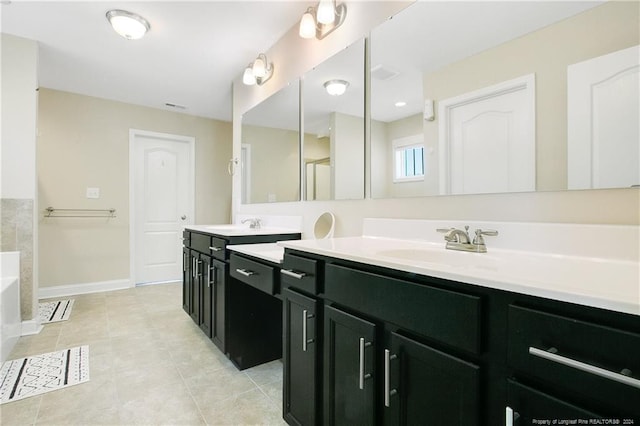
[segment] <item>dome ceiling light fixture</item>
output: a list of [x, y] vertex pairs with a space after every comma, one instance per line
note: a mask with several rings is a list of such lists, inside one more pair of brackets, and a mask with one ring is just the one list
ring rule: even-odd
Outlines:
[[348, 82], [344, 80], [335, 79], [333, 80], [326, 81], [323, 85], [329, 95], [334, 96], [339, 96], [344, 94], [349, 84]]
[[124, 10], [114, 9], [106, 12], [106, 17], [115, 31], [123, 37], [129, 40], [141, 39], [150, 29], [150, 25], [148, 21], [139, 15]]
[[299, 36], [306, 39], [315, 38], [321, 40], [342, 25], [346, 17], [347, 8], [344, 3], [336, 5], [335, 0], [321, 0], [316, 7], [309, 7], [303, 15], [300, 21], [299, 30]]

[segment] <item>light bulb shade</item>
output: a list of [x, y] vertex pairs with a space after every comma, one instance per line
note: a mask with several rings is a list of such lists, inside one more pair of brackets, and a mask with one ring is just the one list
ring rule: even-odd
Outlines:
[[256, 79], [251, 66], [250, 64], [245, 70], [243, 76], [243, 83], [246, 85], [255, 85], [256, 83]]
[[107, 12], [106, 16], [114, 30], [123, 37], [131, 40], [142, 38], [150, 28], [149, 23], [142, 17], [136, 14], [122, 10], [111, 10]]
[[316, 33], [316, 24], [315, 19], [310, 8], [303, 15], [301, 19], [299, 29], [299, 33], [300, 37], [307, 39], [315, 37]]
[[261, 78], [265, 77], [267, 72], [266, 69], [267, 65], [266, 64], [266, 56], [265, 58], [263, 54], [260, 54], [255, 60], [253, 64], [252, 71], [253, 69], [253, 75], [257, 78]]
[[331, 80], [324, 83], [324, 86], [328, 94], [334, 96], [339, 96], [344, 94], [349, 84], [347, 81], [341, 80]]
[[325, 24], [330, 24], [334, 22], [335, 18], [335, 8], [333, 0], [320, 0], [317, 10], [317, 19], [318, 23]]

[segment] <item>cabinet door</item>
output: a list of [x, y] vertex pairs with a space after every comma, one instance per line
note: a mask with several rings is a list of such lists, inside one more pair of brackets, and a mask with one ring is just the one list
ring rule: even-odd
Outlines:
[[324, 311], [325, 316], [324, 323], [324, 424], [335, 425], [370, 425], [375, 423], [374, 403], [376, 389], [375, 370], [375, 360], [376, 344], [375, 340], [376, 326], [370, 322], [327, 305]]
[[213, 294], [212, 287], [212, 276], [211, 257], [202, 255], [201, 260], [200, 289], [201, 290], [200, 299], [200, 318], [199, 325], [202, 331], [209, 337], [211, 337], [212, 317], [212, 298]]
[[187, 314], [191, 315], [191, 298], [192, 276], [192, 259], [190, 255], [190, 250], [184, 246], [183, 251], [183, 282], [182, 303], [183, 309]]
[[224, 262], [215, 259], [211, 259], [211, 317], [211, 339], [222, 352], [226, 354], [226, 318], [225, 314], [226, 304], [226, 287], [228, 272], [228, 265]]
[[599, 419], [601, 416], [562, 400], [539, 391], [512, 380], [507, 380], [507, 396], [506, 421], [514, 425], [530, 425], [535, 423], [533, 420], [552, 419]]
[[317, 368], [319, 352], [317, 334], [317, 301], [289, 289], [283, 289], [283, 321], [284, 331], [283, 354], [283, 371], [284, 375], [283, 390], [283, 417], [289, 424], [309, 426], [319, 424], [318, 407], [318, 372]]
[[383, 399], [385, 407], [385, 424], [402, 425], [426, 425], [471, 426], [479, 424], [479, 367], [467, 362], [395, 333], [391, 333], [391, 350], [384, 350], [384, 390]]

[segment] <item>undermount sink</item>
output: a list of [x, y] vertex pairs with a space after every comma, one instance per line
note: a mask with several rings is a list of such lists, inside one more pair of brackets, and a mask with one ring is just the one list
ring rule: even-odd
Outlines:
[[465, 252], [442, 249], [405, 248], [401, 249], [380, 250], [376, 254], [383, 257], [392, 258], [399, 261], [420, 262], [435, 264], [442, 264], [455, 267], [490, 267], [495, 266], [496, 259], [484, 253]]

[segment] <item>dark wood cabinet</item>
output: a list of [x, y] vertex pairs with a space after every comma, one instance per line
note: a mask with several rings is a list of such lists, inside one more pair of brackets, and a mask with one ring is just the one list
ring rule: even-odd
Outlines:
[[300, 239], [301, 233], [275, 234], [266, 233], [261, 235], [259, 230], [255, 235], [250, 233], [240, 235], [224, 236], [201, 231], [186, 229], [183, 233], [183, 309], [223, 353], [228, 356], [227, 340], [229, 336], [228, 307], [230, 271], [229, 264], [230, 251], [226, 246], [233, 244], [249, 244], [275, 242], [281, 240]]
[[318, 320], [318, 301], [312, 297], [308, 297], [290, 289], [284, 289], [282, 293], [283, 297], [283, 326], [284, 332], [283, 355], [283, 369], [284, 373], [283, 392], [283, 417], [290, 425], [315, 425], [320, 424], [319, 406], [318, 383], [320, 379], [319, 361]]
[[383, 399], [385, 410], [384, 423], [390, 425], [410, 425], [419, 424], [461, 426], [474, 426], [479, 424], [479, 406], [480, 370], [478, 366], [460, 359], [392, 331], [390, 349], [384, 349], [383, 359], [384, 371]]
[[184, 311], [189, 315], [191, 315], [191, 302], [192, 276], [191, 266], [192, 264], [190, 252], [189, 248], [183, 247], [183, 275], [182, 298], [182, 306]]
[[376, 336], [376, 324], [329, 306], [324, 307], [324, 424], [331, 425], [373, 425], [375, 420], [375, 411], [374, 407], [377, 383], [376, 364], [375, 360], [377, 347]]
[[212, 281], [212, 258], [209, 256], [201, 255], [200, 266], [201, 264], [201, 272], [199, 276], [200, 281], [199, 286], [201, 290], [200, 305], [199, 325], [202, 331], [209, 337], [211, 337], [212, 327], [213, 300]]
[[210, 272], [211, 276], [211, 340], [224, 352], [226, 339], [226, 303], [227, 287], [228, 265], [224, 262], [215, 259], [211, 259], [211, 268]]

